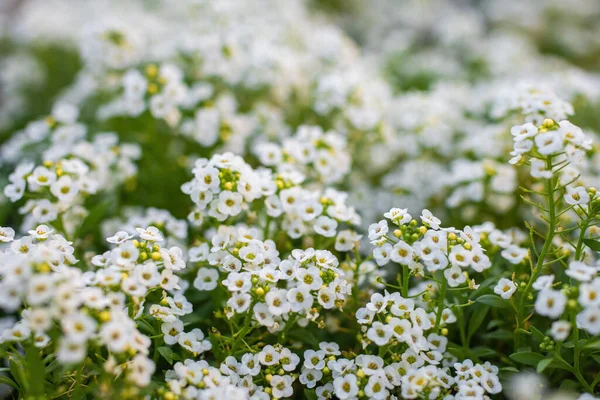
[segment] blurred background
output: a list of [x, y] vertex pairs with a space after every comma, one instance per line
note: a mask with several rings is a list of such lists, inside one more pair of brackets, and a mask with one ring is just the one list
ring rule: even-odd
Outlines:
[[[573, 121], [591, 134], [600, 128], [600, 117], [597, 111], [600, 89], [600, 3], [596, 0], [404, 0], [321, 0], [183, 1], [145, 0], [4, 0], [0, 5], [0, 184], [5, 185], [16, 163], [25, 159], [41, 161], [48, 144], [36, 138], [31, 122], [46, 120], [58, 103], [74, 105], [90, 139], [102, 132], [115, 132], [121, 141], [141, 144], [141, 158], [136, 163], [138, 169], [112, 191], [87, 200], [88, 206], [111, 204], [102, 214], [120, 214], [121, 206], [155, 206], [183, 219], [190, 210], [189, 200], [178, 189], [189, 177], [194, 158], [228, 150], [238, 153], [257, 164], [257, 146], [290, 138], [302, 123], [343, 133], [353, 164], [333, 186], [347, 191], [366, 224], [393, 205], [417, 211], [426, 206], [445, 215], [449, 224], [477, 223], [489, 219], [501, 226], [513, 226], [525, 213], [518, 205], [517, 188], [524, 178], [506, 163], [511, 144], [508, 128], [519, 121], [514, 112], [523, 110], [523, 98], [534, 95], [537, 101], [548, 101], [549, 92], [576, 106]], [[163, 63], [175, 63], [187, 88], [194, 91], [195, 100], [159, 116], [146, 108], [136, 111], [123, 104], [121, 78], [131, 69], [145, 71]], [[0, 225], [19, 225], [22, 221], [16, 206], [1, 198]], [[216, 111], [219, 136], [214, 140], [205, 137], [205, 110]], [[589, 159], [589, 183], [595, 182], [596, 158]], [[535, 110], [524, 110], [536, 119]]]

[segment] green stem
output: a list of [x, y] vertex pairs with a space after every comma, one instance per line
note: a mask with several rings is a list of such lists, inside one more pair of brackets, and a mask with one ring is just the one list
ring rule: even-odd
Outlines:
[[589, 225], [590, 221], [589, 219], [585, 219], [582, 223], [580, 233], [578, 239], [577, 245], [576, 247], [575, 260], [579, 261], [583, 250], [583, 239], [585, 238], [585, 234]]
[[444, 301], [446, 296], [447, 284], [447, 280], [443, 278], [442, 279], [441, 289], [438, 286], [440, 295], [439, 297], [439, 301], [438, 310], [436, 316], [436, 322], [435, 326], [437, 327], [438, 331], [438, 333], [442, 329], [440, 324], [443, 311]]
[[246, 314], [244, 324], [242, 328], [238, 333], [237, 335], [234, 335], [234, 342], [231, 350], [231, 354], [234, 354], [235, 352], [243, 341], [243, 340], [252, 329], [251, 326], [252, 316], [249, 312], [249, 314]]
[[402, 291], [402, 295], [404, 298], [408, 298], [409, 284], [409, 270], [408, 266], [404, 265], [401, 267], [403, 268], [402, 277], [402, 284], [403, 288]]
[[579, 344], [579, 330], [576, 323], [576, 313], [572, 310], [571, 315], [572, 323], [574, 328], [573, 333], [575, 345], [574, 350], [574, 360], [573, 371], [577, 379], [580, 383], [589, 393], [594, 394], [593, 389], [587, 382], [583, 376], [580, 369], [581, 348]]
[[[525, 303], [532, 289], [532, 285], [537, 279], [543, 267], [544, 260], [552, 245], [552, 241], [555, 235], [556, 225], [556, 204], [554, 196], [554, 175], [551, 178], [546, 180], [546, 191], [548, 207], [548, 229], [543, 246], [529, 280], [521, 296], [518, 309], [518, 321], [519, 325], [523, 324], [525, 317]], [[517, 332], [515, 339], [515, 351], [521, 346], [523, 335]], [[546, 168], [551, 171], [552, 168], [552, 156], [548, 156], [546, 160]]]

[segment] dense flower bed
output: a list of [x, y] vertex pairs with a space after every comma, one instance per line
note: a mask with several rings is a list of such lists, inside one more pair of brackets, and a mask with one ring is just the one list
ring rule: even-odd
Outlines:
[[600, 219], [598, 120], [596, 113], [600, 98], [598, 3], [579, 0], [566, 7], [560, 1], [406, 2], [376, 1], [371, 7], [356, 1], [118, 1], [29, 0], [6, 6], [0, 39], [0, 85], [0, 312], [0, 383], [5, 396], [17, 398], [186, 399], [539, 399], [543, 397], [588, 400], [600, 395]]

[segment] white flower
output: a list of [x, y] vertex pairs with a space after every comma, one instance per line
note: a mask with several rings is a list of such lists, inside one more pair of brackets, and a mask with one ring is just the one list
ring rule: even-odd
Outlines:
[[503, 257], [511, 263], [515, 265], [521, 263], [528, 253], [528, 250], [520, 247], [516, 245], [511, 245], [505, 249], [501, 253], [502, 257]]
[[535, 303], [535, 309], [538, 314], [552, 318], [558, 318], [563, 312], [567, 302], [566, 296], [561, 292], [557, 290], [547, 289], [542, 289], [539, 293]]
[[177, 343], [179, 336], [183, 331], [183, 322], [177, 319], [173, 322], [166, 322], [161, 325], [161, 330], [164, 335], [163, 338], [166, 344], [171, 345]]
[[450, 287], [456, 287], [465, 282], [467, 278], [463, 273], [462, 269], [458, 265], [454, 265], [444, 271], [444, 275], [447, 280]]
[[28, 183], [31, 185], [45, 186], [49, 186], [56, 181], [56, 173], [52, 172], [47, 168], [42, 166], [39, 166], [34, 169], [32, 174], [27, 178]]
[[234, 216], [240, 213], [242, 208], [243, 197], [240, 193], [236, 193], [226, 190], [219, 194], [217, 210], [222, 214]]
[[576, 318], [577, 326], [582, 329], [583, 329], [592, 335], [596, 335], [600, 334], [600, 308], [594, 307], [589, 307], [578, 313]]
[[367, 338], [377, 345], [382, 346], [388, 344], [392, 336], [392, 331], [389, 326], [385, 325], [378, 321], [374, 321], [372, 325], [367, 332]]
[[258, 354], [258, 361], [265, 366], [269, 366], [274, 365], [278, 363], [280, 359], [280, 353], [271, 345], [266, 345]]
[[338, 377], [334, 379], [334, 387], [335, 395], [341, 400], [349, 399], [357, 396], [359, 389], [357, 382], [357, 377], [352, 374], [346, 374], [348, 375]]
[[577, 261], [571, 261], [568, 268], [565, 273], [570, 277], [579, 281], [583, 282], [592, 280], [592, 278], [597, 272], [595, 268], [588, 266], [581, 262]]
[[389, 393], [386, 387], [387, 379], [382, 376], [376, 375], [371, 375], [364, 389], [365, 395], [370, 399], [378, 399], [382, 400], [388, 398]]
[[335, 236], [338, 224], [336, 220], [332, 218], [325, 216], [319, 216], [315, 221], [314, 225], [314, 229], [316, 233], [326, 237], [331, 237]]
[[391, 243], [385, 243], [380, 247], [374, 248], [373, 252], [373, 256], [376, 262], [380, 267], [388, 263], [391, 257], [393, 250]]
[[283, 376], [279, 375], [272, 376], [271, 382], [269, 382], [272, 388], [272, 393], [274, 398], [282, 398], [289, 397], [293, 395], [293, 389], [292, 385], [294, 380], [291, 376], [287, 375]]
[[404, 265], [408, 265], [412, 263], [414, 256], [414, 251], [412, 247], [405, 242], [401, 241], [396, 243], [393, 248], [390, 256], [392, 261]]
[[284, 289], [277, 290], [272, 290], [268, 292], [265, 296], [265, 301], [268, 307], [269, 312], [275, 316], [279, 316], [283, 314], [287, 314], [291, 308], [291, 304], [287, 300], [287, 291]]
[[531, 162], [531, 176], [535, 178], [551, 179], [552, 175], [552, 171], [548, 170], [546, 170], [546, 164], [544, 161], [536, 159], [532, 159]]
[[543, 275], [539, 276], [532, 286], [533, 288], [534, 289], [539, 291], [545, 289], [551, 289], [554, 281], [554, 275], [552, 274], [550, 275]]
[[543, 155], [548, 155], [560, 152], [563, 148], [563, 139], [558, 131], [550, 131], [542, 133], [535, 136], [534, 140], [537, 147], [539, 153]]
[[13, 228], [9, 228], [9, 227], [4, 228], [0, 226], [0, 242], [8, 243], [13, 241], [15, 237], [15, 231]]
[[501, 278], [498, 283], [494, 289], [494, 292], [499, 295], [504, 299], [509, 299], [517, 289], [517, 285], [509, 279]]
[[168, 249], [163, 248], [160, 250], [160, 254], [163, 260], [165, 268], [171, 269], [176, 271], [184, 269], [186, 267], [185, 262], [183, 258], [183, 253], [179, 247], [175, 247], [175, 246]]
[[554, 321], [552, 324], [550, 333], [555, 341], [563, 341], [567, 339], [570, 333], [571, 328], [571, 324], [567, 321], [558, 320], [560, 321]]
[[31, 230], [27, 232], [37, 239], [47, 239], [54, 231], [55, 230], [51, 228], [46, 225], [38, 225], [35, 230]]
[[388, 212], [384, 213], [384, 217], [389, 219], [393, 222], [398, 225], [403, 225], [411, 221], [412, 218], [411, 215], [407, 213], [407, 209], [393, 208]]
[[140, 228], [136, 228], [137, 231], [141, 239], [153, 242], [158, 242], [163, 241], [163, 237], [159, 229], [153, 226], [151, 226], [145, 229]]
[[193, 280], [193, 285], [197, 290], [204, 291], [210, 291], [216, 288], [218, 284], [219, 273], [216, 269], [210, 268], [200, 268], [194, 281]]
[[582, 283], [579, 288], [580, 292], [579, 297], [579, 301], [582, 306], [587, 307], [600, 307], [600, 277], [596, 277], [592, 282], [588, 283]]
[[71, 202], [76, 195], [79, 191], [79, 187], [77, 183], [73, 181], [71, 177], [67, 175], [63, 175], [56, 181], [51, 185], [51, 193], [61, 201], [66, 202]]
[[314, 299], [310, 292], [309, 288], [305, 286], [298, 286], [300, 287], [293, 288], [288, 291], [286, 296], [288, 301], [290, 302], [292, 312], [306, 312], [312, 306]]
[[76, 313], [66, 317], [61, 321], [61, 325], [66, 336], [71, 341], [78, 342], [80, 343], [88, 340], [95, 332], [97, 324], [94, 319], [82, 313]]
[[124, 231], [118, 231], [115, 235], [110, 237], [106, 238], [107, 242], [115, 244], [120, 244], [134, 237], [134, 235], [130, 235], [128, 232]]
[[382, 220], [377, 223], [371, 224], [368, 229], [368, 234], [369, 240], [374, 241], [382, 237], [388, 233], [389, 228], [386, 220]]
[[584, 205], [586, 204], [591, 200], [587, 191], [583, 186], [580, 186], [573, 188], [567, 185], [566, 190], [567, 191], [564, 196], [565, 202], [571, 205]]
[[421, 219], [424, 224], [428, 225], [432, 228], [436, 230], [440, 228], [440, 226], [441, 220], [436, 217], [429, 211], [429, 210], [425, 209], [422, 212]]
[[87, 343], [85, 342], [77, 341], [67, 336], [61, 338], [59, 344], [57, 352], [57, 358], [64, 364], [73, 364], [81, 362], [85, 358], [87, 354]]
[[527, 124], [513, 126], [510, 131], [514, 141], [516, 142], [521, 141], [525, 139], [534, 137], [538, 132], [538, 128], [531, 123], [525, 123]]
[[322, 378], [323, 374], [320, 370], [304, 368], [299, 378], [300, 383], [301, 383], [305, 386], [310, 389], [314, 388], [319, 380]]

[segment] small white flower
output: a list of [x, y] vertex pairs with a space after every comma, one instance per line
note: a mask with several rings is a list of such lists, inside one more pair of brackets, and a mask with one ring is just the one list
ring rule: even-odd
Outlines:
[[38, 226], [33, 230], [28, 231], [28, 233], [37, 239], [47, 239], [55, 230], [43, 224]]
[[390, 256], [392, 261], [396, 262], [396, 263], [404, 265], [408, 265], [412, 263], [414, 256], [414, 251], [412, 247], [405, 242], [401, 241], [396, 243], [393, 248]]
[[600, 307], [600, 277], [596, 277], [592, 282], [586, 283], [581, 283], [580, 288], [579, 301], [582, 306], [587, 307]]
[[573, 188], [569, 186], [565, 188], [567, 192], [566, 192], [564, 196], [565, 202], [571, 205], [585, 205], [590, 201], [590, 197], [587, 191], [583, 186], [580, 186]]
[[388, 233], [389, 228], [386, 220], [382, 220], [377, 223], [371, 224], [368, 229], [368, 234], [369, 240], [374, 241], [382, 237]]
[[272, 377], [271, 382], [269, 382], [272, 388], [272, 393], [274, 398], [284, 398], [289, 397], [293, 395], [293, 388], [292, 384], [294, 379], [289, 375], [283, 375], [285, 376], [278, 375]]
[[367, 338], [377, 345], [380, 346], [384, 346], [388, 344], [392, 336], [392, 331], [389, 326], [385, 325], [379, 321], [375, 321], [372, 325], [367, 332]]
[[517, 264], [521, 263], [528, 253], [528, 250], [520, 247], [516, 245], [511, 245], [505, 249], [501, 253], [501, 255], [512, 264]]
[[548, 170], [546, 170], [546, 165], [544, 161], [536, 159], [532, 159], [531, 162], [531, 176], [535, 178], [551, 179], [552, 175], [552, 171]]
[[113, 244], [120, 244], [134, 237], [134, 235], [130, 235], [128, 232], [124, 231], [118, 231], [116, 234], [110, 237], [106, 238], [106, 241]]
[[441, 220], [436, 217], [429, 211], [429, 210], [425, 209], [422, 212], [421, 219], [424, 224], [428, 225], [432, 228], [436, 230], [440, 228], [440, 226]]
[[539, 153], [543, 155], [548, 155], [560, 152], [563, 148], [563, 139], [558, 131], [550, 131], [542, 133], [535, 136], [534, 140], [537, 147]]
[[577, 327], [583, 329], [592, 335], [596, 335], [600, 334], [600, 308], [594, 307], [587, 307], [576, 316]]
[[566, 296], [561, 292], [557, 290], [547, 289], [542, 289], [539, 293], [535, 303], [535, 309], [538, 314], [549, 317], [554, 319], [559, 317], [563, 312], [567, 302]]
[[346, 374], [348, 375], [338, 377], [334, 379], [334, 387], [335, 395], [341, 400], [349, 399], [357, 396], [359, 389], [356, 376], [352, 374]]
[[581, 262], [575, 261], [571, 261], [568, 268], [565, 273], [570, 277], [579, 281], [583, 282], [592, 280], [592, 278], [597, 272], [595, 268], [588, 266]]
[[494, 292], [499, 295], [504, 299], [509, 299], [517, 289], [517, 286], [511, 279], [501, 278], [498, 283], [494, 289]]
[[159, 242], [164, 240], [162, 235], [159, 229], [153, 226], [149, 227], [145, 229], [141, 228], [136, 228], [137, 231], [141, 239], [153, 242]]
[[320, 216], [315, 220], [314, 227], [315, 232], [320, 235], [327, 237], [332, 237], [336, 235], [336, 231], [338, 224], [336, 220], [332, 218], [325, 216]]
[[12, 228], [8, 227], [0, 227], [0, 242], [8, 243], [14, 240], [15, 232]]
[[558, 320], [560, 321], [554, 321], [552, 324], [550, 333], [555, 341], [563, 341], [567, 339], [570, 333], [571, 329], [571, 324], [567, 321]]
[[242, 209], [243, 196], [239, 193], [232, 192], [226, 190], [219, 194], [217, 210], [222, 214], [234, 216], [240, 213]]
[[555, 275], [552, 274], [548, 275], [543, 275], [539, 276], [532, 286], [533, 288], [534, 289], [539, 291], [545, 289], [551, 289], [554, 281], [554, 276]]

